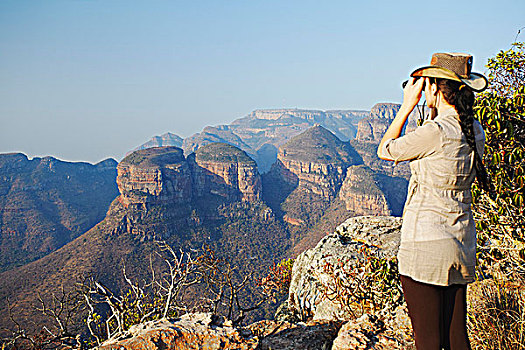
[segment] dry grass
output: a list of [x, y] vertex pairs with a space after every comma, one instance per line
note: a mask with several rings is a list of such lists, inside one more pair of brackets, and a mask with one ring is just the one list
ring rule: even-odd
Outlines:
[[498, 279], [488, 279], [473, 284], [470, 288], [469, 295], [469, 318], [468, 320], [469, 332], [473, 350], [525, 350], [525, 286], [520, 283], [505, 281]]

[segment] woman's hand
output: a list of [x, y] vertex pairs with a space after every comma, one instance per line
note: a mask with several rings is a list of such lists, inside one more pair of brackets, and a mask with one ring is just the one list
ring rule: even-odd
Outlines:
[[425, 78], [421, 78], [417, 79], [412, 77], [408, 82], [404, 89], [403, 101], [403, 105], [411, 111], [419, 102], [421, 98], [422, 94], [423, 85], [425, 81]]
[[404, 89], [403, 103], [400, 108], [391, 124], [386, 131], [378, 147], [377, 153], [379, 158], [386, 160], [393, 160], [383, 156], [381, 151], [385, 142], [389, 139], [394, 139], [398, 138], [408, 117], [419, 101], [422, 95], [423, 84], [424, 84], [426, 78], [414, 79], [416, 78], [411, 78], [408, 82]]

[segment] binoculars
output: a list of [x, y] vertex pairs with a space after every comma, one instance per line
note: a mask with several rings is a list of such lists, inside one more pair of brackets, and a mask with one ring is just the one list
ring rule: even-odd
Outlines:
[[[404, 89], [408, 83], [408, 80], [404, 81], [402, 84], [402, 88]], [[425, 89], [425, 86], [426, 82], [424, 82], [422, 87], [422, 91], [426, 90]], [[422, 77], [415, 77], [416, 81], [420, 78]]]

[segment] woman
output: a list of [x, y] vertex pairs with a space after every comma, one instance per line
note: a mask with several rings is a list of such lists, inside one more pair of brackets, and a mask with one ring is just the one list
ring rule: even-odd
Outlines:
[[[405, 204], [398, 257], [400, 277], [414, 332], [417, 349], [470, 349], [466, 325], [466, 285], [475, 280], [476, 248], [476, 233], [471, 208], [471, 185], [476, 176], [481, 188], [489, 189], [489, 181], [481, 160], [485, 141], [483, 129], [473, 116], [474, 91], [481, 91], [487, 87], [487, 79], [480, 74], [471, 72], [472, 56], [464, 54], [449, 54], [439, 53], [432, 56], [431, 65], [415, 70], [404, 90], [403, 104], [385, 134], [378, 148], [378, 157], [396, 162], [409, 160], [412, 175], [409, 183], [407, 200]], [[421, 98], [423, 91], [432, 117], [414, 131], [400, 137], [402, 129], [408, 117]]]

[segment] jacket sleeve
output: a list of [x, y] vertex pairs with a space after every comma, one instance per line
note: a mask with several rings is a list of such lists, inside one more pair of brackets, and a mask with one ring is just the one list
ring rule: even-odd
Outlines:
[[478, 121], [474, 122], [475, 141], [477, 149], [477, 151], [481, 158], [483, 158], [485, 147], [485, 133], [481, 125]]
[[388, 139], [379, 151], [381, 156], [386, 158], [393, 159], [396, 163], [402, 161], [417, 159], [428, 156], [436, 152], [442, 146], [442, 135], [439, 124], [434, 121], [429, 120], [415, 130], [404, 135], [396, 139]]

